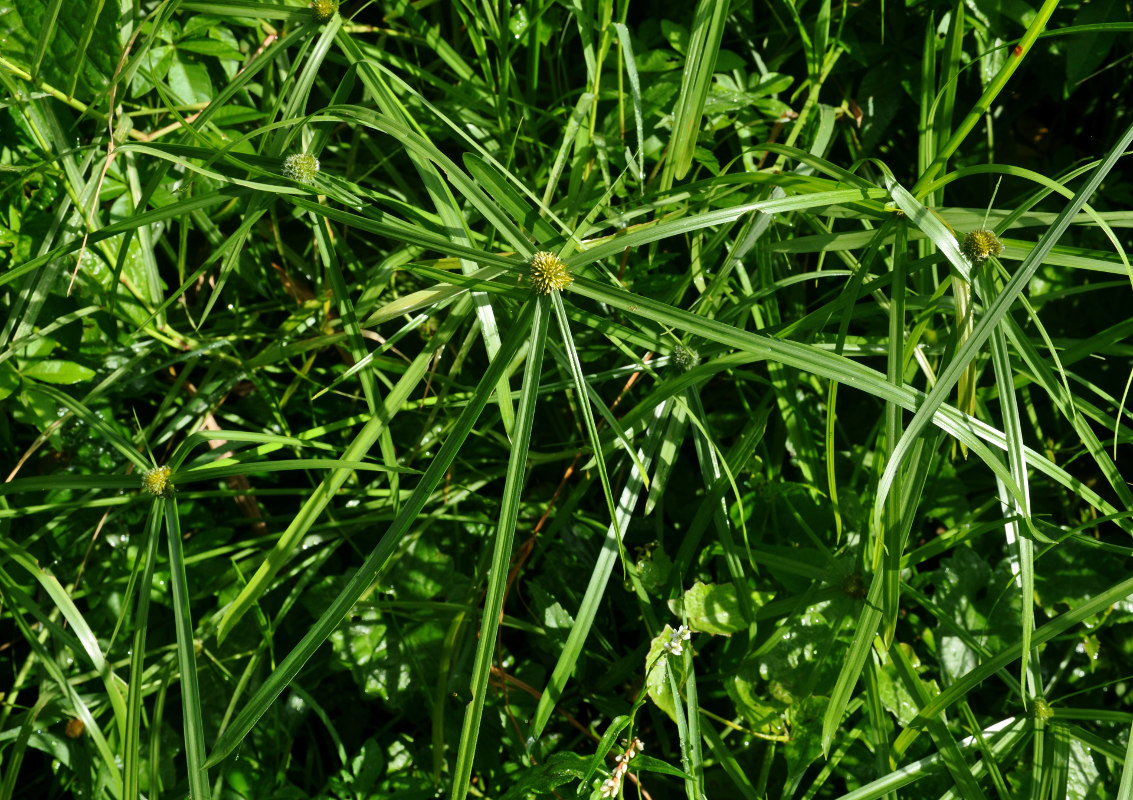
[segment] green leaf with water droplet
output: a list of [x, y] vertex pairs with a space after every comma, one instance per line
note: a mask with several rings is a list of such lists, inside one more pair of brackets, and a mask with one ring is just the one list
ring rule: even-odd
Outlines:
[[524, 6], [518, 6], [512, 10], [511, 15], [508, 21], [508, 28], [515, 38], [519, 39], [527, 30], [529, 23], [528, 17]]
[[34, 363], [30, 366], [23, 369], [23, 375], [34, 379], [53, 384], [68, 385], [89, 380], [95, 375], [94, 370], [71, 361], [51, 359], [45, 359]]

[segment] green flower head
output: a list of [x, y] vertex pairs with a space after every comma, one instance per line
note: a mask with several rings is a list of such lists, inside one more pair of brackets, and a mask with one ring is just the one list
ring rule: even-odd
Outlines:
[[174, 494], [175, 488], [171, 480], [172, 470], [167, 466], [157, 466], [144, 473], [142, 480], [142, 486], [144, 491], [155, 496], [164, 497], [170, 497]]
[[301, 153], [288, 156], [283, 163], [282, 172], [283, 176], [297, 182], [309, 185], [313, 183], [320, 166], [317, 158], [311, 154]]
[[998, 256], [1003, 250], [1003, 245], [992, 230], [981, 229], [969, 233], [965, 236], [960, 249], [964, 256], [973, 263], [979, 263], [984, 261], [989, 257]]
[[533, 256], [530, 267], [530, 281], [537, 292], [544, 294], [549, 294], [553, 291], [563, 289], [571, 283], [573, 279], [563, 262], [554, 254], [547, 252], [538, 252]]
[[680, 372], [687, 372], [700, 364], [700, 356], [696, 350], [679, 345], [677, 345], [672, 352], [670, 363]]
[[316, 22], [324, 23], [330, 20], [339, 10], [339, 0], [312, 0], [311, 6]]

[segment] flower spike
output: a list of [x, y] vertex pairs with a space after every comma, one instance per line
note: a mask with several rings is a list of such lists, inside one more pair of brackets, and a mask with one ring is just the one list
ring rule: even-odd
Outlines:
[[571, 283], [573, 279], [565, 265], [558, 256], [552, 253], [541, 251], [533, 256], [530, 267], [530, 280], [536, 291], [542, 294], [549, 294], [554, 291], [563, 289]]
[[319, 170], [320, 166], [318, 159], [313, 155], [305, 153], [297, 153], [287, 157], [283, 163], [282, 172], [283, 176], [294, 181], [305, 184], [312, 184]]
[[142, 486], [144, 491], [152, 495], [160, 497], [170, 497], [174, 494], [175, 488], [171, 480], [172, 470], [167, 466], [157, 466], [144, 473], [142, 480]]
[[989, 257], [998, 256], [1003, 250], [1003, 245], [993, 231], [982, 229], [967, 233], [961, 245], [961, 252], [970, 262], [977, 263], [985, 261]]

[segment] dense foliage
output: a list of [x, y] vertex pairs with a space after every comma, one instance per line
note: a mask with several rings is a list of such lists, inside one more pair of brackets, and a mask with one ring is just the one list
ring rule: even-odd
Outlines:
[[1120, 469], [1130, 456], [1130, 174], [1133, 25], [1127, 4], [913, 0], [878, 3], [573, 0], [270, 3], [247, 0], [0, 0], [0, 584], [0, 797], [383, 798], [472, 797], [1133, 798], [1132, 492]]

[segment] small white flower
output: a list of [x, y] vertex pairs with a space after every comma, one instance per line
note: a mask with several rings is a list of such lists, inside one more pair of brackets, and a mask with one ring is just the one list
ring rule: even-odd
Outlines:
[[665, 651], [673, 655], [679, 656], [683, 654], [683, 643], [691, 639], [691, 633], [685, 624], [674, 630], [670, 630], [667, 641], [664, 642], [662, 646]]
[[616, 796], [621, 782], [612, 778], [610, 778], [603, 782], [601, 789], [601, 796], [605, 798], [610, 798]]

